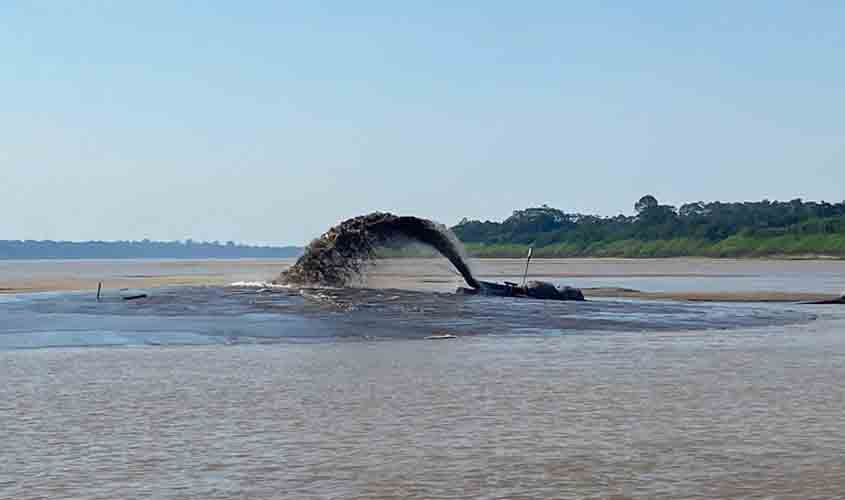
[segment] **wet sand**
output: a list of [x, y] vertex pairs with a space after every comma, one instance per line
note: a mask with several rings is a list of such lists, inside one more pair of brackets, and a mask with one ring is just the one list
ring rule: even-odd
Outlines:
[[738, 292], [727, 291], [717, 292], [651, 292], [622, 288], [587, 288], [582, 290], [587, 297], [618, 298], [631, 298], [643, 300], [674, 300], [698, 302], [776, 302], [814, 302], [834, 300], [841, 297], [835, 294], [824, 294], [801, 292], [760, 291]]
[[290, 266], [296, 259], [168, 260], [67, 260], [45, 261], [0, 261], [0, 293], [8, 294], [59, 291], [73, 291], [96, 290], [100, 281], [105, 289], [142, 288], [182, 285], [187, 286], [210, 285], [223, 285], [240, 281], [264, 281], [276, 275], [281, 270]]
[[[845, 262], [826, 260], [748, 260], [679, 258], [675, 259], [538, 259], [531, 262], [527, 278], [551, 281], [558, 284], [569, 284], [582, 288], [587, 298], [632, 298], [646, 300], [674, 300], [708, 302], [811, 302], [838, 298], [845, 289]], [[460, 277], [450, 272], [447, 264], [434, 259], [383, 260], [371, 269], [365, 285], [377, 288], [394, 287], [421, 290], [444, 291], [464, 285]], [[521, 282], [525, 268], [524, 259], [478, 259], [472, 261], [473, 270], [481, 280]], [[657, 289], [641, 289], [623, 285], [631, 281]], [[671, 281], [677, 290], [660, 289]]]
[[[530, 264], [528, 279], [540, 279], [582, 287], [588, 298], [632, 298], [650, 300], [717, 301], [738, 302], [806, 302], [838, 298], [845, 287], [845, 262], [826, 260], [743, 260], [681, 258], [677, 259], [537, 259]], [[100, 281], [107, 291], [126, 288], [149, 288], [178, 285], [192, 286], [269, 281], [293, 264], [296, 259], [244, 259], [240, 260], [101, 260], [57, 261], [0, 261], [0, 293], [13, 294], [34, 292], [95, 290]], [[386, 259], [374, 263], [361, 285], [376, 288], [396, 288], [421, 291], [449, 292], [465, 284], [444, 259]], [[475, 274], [482, 279], [521, 282], [525, 263], [520, 259], [476, 259], [471, 262]], [[629, 284], [649, 286], [658, 283], [674, 283], [674, 289], [649, 289]]]

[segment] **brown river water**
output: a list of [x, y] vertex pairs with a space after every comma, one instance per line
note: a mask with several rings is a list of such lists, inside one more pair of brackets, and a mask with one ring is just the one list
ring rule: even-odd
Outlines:
[[[271, 289], [259, 285], [217, 286], [232, 281], [260, 280], [268, 261], [238, 272], [236, 263], [191, 264], [194, 275], [214, 275], [213, 286], [200, 286], [180, 265], [141, 262], [125, 273], [118, 262], [86, 263], [82, 272], [64, 268], [63, 283], [85, 280], [84, 292], [9, 294], [0, 299], [0, 498], [239, 498], [421, 498], [444, 499], [475, 498], [842, 498], [845, 490], [845, 389], [845, 312], [841, 306], [673, 301], [605, 297], [580, 304], [454, 296], [457, 280], [440, 261], [388, 262], [371, 274], [367, 290]], [[534, 276], [582, 286], [635, 288], [651, 292], [760, 293], [770, 291], [833, 293], [845, 288], [845, 262], [643, 261], [548, 261], [532, 268]], [[139, 303], [123, 302], [112, 287], [97, 304], [88, 283], [108, 275], [154, 275], [165, 278], [123, 278], [137, 285], [168, 284], [183, 287], [147, 288], [151, 298]], [[518, 261], [487, 261], [474, 264], [481, 276], [503, 279], [522, 273]], [[13, 288], [12, 271], [0, 271], [0, 287]], [[455, 340], [423, 341], [431, 333], [453, 333]], [[28, 279], [17, 267], [14, 284]]]

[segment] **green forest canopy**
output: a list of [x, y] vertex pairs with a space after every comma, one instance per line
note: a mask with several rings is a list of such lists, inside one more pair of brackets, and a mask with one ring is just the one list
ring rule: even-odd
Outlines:
[[687, 256], [734, 257], [783, 255], [825, 255], [845, 257], [845, 202], [835, 203], [806, 201], [795, 199], [787, 202], [771, 201], [726, 203], [720, 202], [697, 202], [684, 204], [680, 208], [661, 204], [653, 195], [645, 195], [634, 204], [636, 215], [605, 217], [565, 212], [545, 205], [516, 211], [502, 222], [463, 220], [452, 229], [475, 256], [522, 257], [528, 246], [535, 246], [535, 255], [552, 257], [583, 256], [654, 257]]

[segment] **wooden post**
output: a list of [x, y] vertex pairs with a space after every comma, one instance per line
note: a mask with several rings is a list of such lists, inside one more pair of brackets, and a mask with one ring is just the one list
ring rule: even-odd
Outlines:
[[100, 300], [101, 294], [102, 282], [99, 282], [98, 285], [97, 294], [97, 298], [96, 296], [98, 303]]

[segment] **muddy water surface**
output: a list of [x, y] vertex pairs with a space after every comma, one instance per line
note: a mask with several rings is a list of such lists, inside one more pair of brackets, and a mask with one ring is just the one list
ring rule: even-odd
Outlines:
[[[91, 292], [3, 296], [0, 304], [0, 498], [796, 498], [838, 498], [845, 489], [845, 431], [841, 416], [845, 411], [845, 316], [841, 308], [787, 304], [735, 304], [603, 299], [581, 304], [454, 297], [451, 273], [435, 264], [409, 263], [404, 277], [393, 262], [373, 272], [371, 285], [387, 279], [391, 290], [300, 290], [213, 286], [152, 289], [149, 300], [125, 303], [113, 290], [98, 304]], [[756, 290], [761, 282], [831, 291], [840, 285], [837, 262], [762, 268], [737, 265], [685, 272], [674, 263], [618, 271], [619, 264], [588, 263], [537, 269], [556, 281], [644, 279], [652, 291], [668, 290], [672, 280], [705, 281], [722, 290]], [[487, 271], [481, 262], [478, 275], [519, 275], [518, 261]], [[456, 334], [456, 340], [426, 341], [421, 338], [440, 331]], [[580, 265], [592, 269], [589, 276], [576, 276]]]

